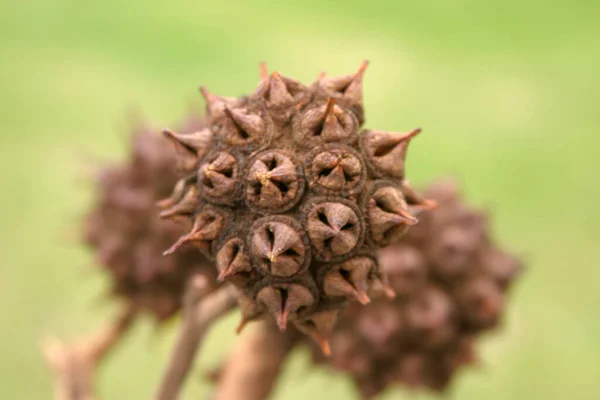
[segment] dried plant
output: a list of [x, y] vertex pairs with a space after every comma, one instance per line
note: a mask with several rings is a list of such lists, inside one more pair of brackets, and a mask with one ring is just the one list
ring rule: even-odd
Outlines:
[[365, 61], [356, 73], [337, 77], [322, 76], [309, 86], [275, 72], [269, 75], [263, 64], [261, 82], [252, 94], [238, 98], [219, 97], [202, 88], [202, 93], [208, 105], [205, 128], [189, 134], [164, 131], [178, 153], [178, 165], [183, 177], [176, 185], [171, 197], [163, 202], [162, 218], [190, 221], [192, 230], [174, 243], [164, 254], [172, 254], [187, 244], [193, 244], [216, 263], [220, 280], [229, 282], [241, 289], [243, 317], [240, 328], [248, 321], [266, 314], [272, 314], [281, 330], [285, 330], [289, 322], [319, 343], [325, 353], [329, 352], [327, 340], [338, 314], [350, 301], [370, 302], [368, 291], [374, 287], [385, 289], [387, 279], [378, 268], [375, 250], [398, 241], [417, 220], [414, 214], [433, 205], [414, 194], [405, 178], [404, 164], [408, 145], [421, 129], [403, 133], [361, 130], [364, 120], [362, 81], [367, 65]]
[[506, 295], [513, 281], [522, 269], [521, 263], [514, 257], [501, 249], [492, 241], [486, 216], [468, 206], [459, 195], [456, 183], [445, 181], [431, 186], [426, 192], [427, 196], [437, 201], [438, 208], [422, 215], [419, 225], [413, 228], [400, 243], [381, 250], [379, 256], [380, 267], [397, 295], [393, 300], [381, 298], [364, 307], [351, 307], [344, 312], [331, 338], [332, 357], [324, 360], [319, 351], [315, 352], [315, 360], [351, 374], [363, 397], [370, 398], [394, 382], [413, 388], [423, 387], [440, 391], [446, 388], [454, 374], [461, 367], [476, 361], [475, 340], [480, 334], [497, 326], [503, 314]]
[[412, 189], [405, 176], [405, 162], [408, 144], [421, 130], [395, 133], [363, 129], [362, 80], [368, 63], [364, 62], [354, 74], [335, 77], [321, 76], [309, 86], [261, 66], [261, 83], [251, 95], [234, 98], [219, 97], [202, 88], [207, 105], [205, 118], [189, 117], [178, 131], [163, 131], [176, 150], [164, 147], [164, 140], [140, 124], [132, 138], [131, 161], [103, 169], [97, 176], [98, 200], [85, 222], [85, 241], [94, 251], [99, 264], [111, 275], [112, 292], [126, 302], [122, 315], [102, 333], [68, 347], [48, 340], [42, 349], [56, 374], [56, 400], [94, 399], [92, 374], [99, 361], [118, 341], [140, 311], [152, 314], [160, 323], [183, 308], [179, 334], [154, 398], [161, 400], [177, 399], [206, 332], [216, 319], [239, 305], [243, 316], [238, 332], [251, 320], [267, 318], [245, 335], [219, 372], [213, 398], [259, 400], [267, 398], [291, 349], [308, 342], [316, 362], [349, 374], [364, 398], [372, 398], [394, 382], [413, 388], [445, 389], [458, 368], [476, 361], [474, 343], [478, 335], [499, 325], [508, 289], [522, 267], [520, 262], [493, 243], [485, 215], [464, 204], [454, 183], [444, 182], [433, 185], [421, 196]]
[[[194, 274], [207, 274], [213, 283], [216, 275], [214, 267], [202, 254], [191, 249], [184, 249], [174, 257], [162, 257], [160, 249], [168, 245], [183, 233], [181, 226], [158, 217], [156, 202], [168, 195], [177, 178], [174, 153], [164, 146], [164, 140], [149, 128], [139, 124], [131, 136], [132, 143], [130, 161], [102, 168], [97, 175], [98, 197], [97, 202], [85, 221], [85, 241], [93, 249], [98, 264], [111, 275], [112, 291], [118, 296], [134, 303], [139, 310], [150, 313], [161, 321], [171, 316], [180, 309], [182, 296], [188, 277]], [[186, 129], [192, 129], [200, 123], [188, 118]]]

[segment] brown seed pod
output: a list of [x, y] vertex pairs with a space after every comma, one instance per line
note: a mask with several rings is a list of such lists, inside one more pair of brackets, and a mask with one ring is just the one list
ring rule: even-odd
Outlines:
[[372, 258], [364, 256], [358, 256], [337, 264], [333, 265], [329, 268], [324, 276], [322, 285], [324, 294], [332, 298], [343, 297], [354, 298], [362, 304], [368, 304], [370, 301], [367, 291], [375, 273], [376, 267], [376, 263]]
[[365, 308], [364, 312], [361, 312], [356, 321], [356, 328], [360, 335], [373, 350], [377, 354], [385, 355], [398, 349], [401, 344], [397, 339], [399, 335], [404, 327], [403, 317], [392, 304], [382, 304], [374, 306], [370, 305]]
[[270, 111], [274, 119], [281, 121], [286, 121], [303, 105], [308, 103], [311, 99], [312, 95], [306, 86], [295, 80], [284, 76], [277, 72], [275, 72], [262, 81], [260, 85], [250, 97], [251, 101], [256, 101], [263, 102]]
[[335, 104], [335, 100], [331, 97], [325, 104], [317, 104], [307, 109], [293, 118], [293, 126], [294, 138], [300, 146], [308, 147], [326, 143], [352, 143], [357, 139], [359, 125], [358, 121], [354, 113]]
[[[173, 195], [162, 202], [163, 216], [187, 220], [190, 225], [196, 224], [196, 217], [207, 205], [224, 211], [227, 221], [220, 230], [213, 229], [208, 247], [204, 236], [198, 241], [210, 257], [216, 260], [220, 278], [237, 286], [255, 306], [252, 312], [271, 314], [278, 318], [285, 314], [277, 306], [276, 292], [269, 290], [300, 281], [305, 285], [315, 285], [314, 306], [299, 318], [291, 318], [294, 325], [317, 341], [326, 349], [325, 337], [339, 312], [356, 298], [364, 303], [381, 289], [390, 297], [393, 291], [380, 276], [376, 258], [364, 257], [397, 240], [415, 220], [409, 213], [409, 207], [420, 213], [432, 204], [417, 195], [403, 179], [403, 166], [400, 180], [390, 160], [398, 154], [404, 156], [410, 137], [400, 134], [402, 140], [384, 139], [368, 134], [368, 140], [359, 139], [360, 124], [364, 123], [362, 85], [366, 62], [354, 74], [338, 77], [321, 77], [309, 87], [277, 72], [269, 73], [265, 65], [261, 66], [260, 83], [250, 95], [234, 99], [217, 96], [201, 88], [207, 104], [207, 119], [196, 131], [208, 133], [191, 137], [169, 131], [166, 135], [178, 151], [183, 177], [174, 188]], [[385, 174], [392, 189], [374, 192], [374, 181]], [[205, 232], [205, 227], [195, 229], [180, 242], [189, 241], [195, 231]], [[410, 192], [410, 203], [403, 195], [405, 189]], [[211, 148], [204, 149], [210, 135]], [[367, 207], [370, 197], [375, 199], [371, 207]], [[395, 139], [399, 134], [385, 133]], [[196, 169], [193, 177], [189, 169]], [[262, 301], [257, 297], [261, 289]]]
[[409, 132], [403, 133], [376, 131], [363, 131], [360, 136], [361, 148], [366, 160], [377, 175], [381, 176], [389, 176], [399, 179], [403, 179], [405, 175], [405, 162], [408, 145], [413, 138], [421, 132], [420, 127]]
[[322, 261], [334, 261], [349, 256], [360, 247], [364, 238], [364, 222], [358, 209], [354, 203], [341, 199], [330, 201], [326, 198], [317, 198], [306, 205], [306, 224], [308, 235], [315, 250], [315, 259]]
[[317, 87], [324, 92], [324, 96], [332, 97], [337, 101], [349, 107], [353, 111], [361, 126], [364, 122], [363, 93], [363, 77], [368, 65], [368, 61], [364, 61], [360, 66], [357, 72], [353, 74], [332, 77], [322, 76], [317, 82]]
[[172, 254], [183, 245], [187, 243], [191, 243], [207, 254], [211, 254], [215, 242], [225, 227], [226, 222], [226, 218], [223, 212], [211, 206], [206, 206], [195, 215], [191, 231], [187, 234], [182, 236], [167, 250], [162, 254], [167, 255]]
[[483, 277], [478, 277], [469, 280], [461, 284], [456, 288], [455, 293], [457, 303], [462, 313], [465, 323], [472, 329], [486, 329], [495, 326], [499, 321], [504, 304], [504, 297], [499, 287], [490, 279]]
[[287, 278], [299, 274], [310, 264], [310, 252], [308, 241], [299, 224], [290, 217], [282, 216], [262, 218], [255, 222], [251, 229], [248, 241], [250, 245], [250, 253], [255, 264], [261, 269], [263, 273], [278, 277]]
[[453, 304], [450, 298], [442, 291], [434, 287], [430, 287], [424, 289], [416, 296], [411, 299], [406, 306], [405, 313], [407, 325], [407, 329], [410, 335], [417, 336], [420, 343], [425, 347], [429, 348], [438, 347], [447, 343], [452, 339], [456, 330], [456, 325], [453, 320], [454, 316]]
[[379, 251], [378, 255], [380, 270], [382, 274], [396, 295], [401, 296], [406, 296], [423, 289], [424, 286], [428, 279], [427, 270], [427, 261], [423, 255], [418, 249], [411, 246], [401, 245], [383, 249]]
[[299, 201], [304, 191], [305, 182], [302, 175], [302, 169], [293, 161], [293, 157], [280, 151], [271, 150], [259, 154], [251, 161], [247, 175], [246, 198], [249, 207], [258, 212], [268, 213], [283, 212], [293, 208]]
[[[197, 250], [189, 247], [183, 248], [171, 257], [164, 257], [160, 254], [182, 234], [182, 228], [169, 219], [188, 219], [194, 217], [198, 201], [196, 188], [185, 180], [181, 180], [174, 195], [161, 203], [168, 209], [163, 212], [161, 220], [157, 214], [155, 203], [168, 195], [177, 181], [177, 160], [191, 160], [187, 153], [202, 154], [206, 141], [210, 140], [206, 134], [199, 131], [176, 135], [187, 147], [176, 148], [178, 156], [165, 144], [158, 131], [153, 132], [147, 128], [136, 128], [132, 141], [129, 162], [106, 167], [99, 172], [96, 182], [98, 190], [95, 204], [85, 221], [84, 239], [94, 253], [99, 264], [109, 275], [113, 293], [135, 305], [139, 310], [150, 313], [159, 321], [163, 321], [179, 310], [185, 283], [190, 276], [201, 273], [213, 281], [216, 273], [210, 262]], [[208, 234], [211, 228], [207, 225], [196, 225], [196, 233]]]
[[238, 196], [239, 188], [239, 167], [237, 159], [231, 154], [226, 152], [216, 152], [207, 156], [206, 160], [200, 167], [198, 173], [198, 180], [201, 193], [203, 197], [216, 204], [224, 204], [226, 205], [234, 203]]
[[397, 242], [405, 235], [409, 227], [416, 224], [419, 221], [409, 211], [401, 189], [390, 182], [382, 181], [378, 181], [373, 186], [370, 192], [370, 196], [366, 197], [367, 202], [365, 207], [369, 225], [370, 235], [370, 239], [374, 242], [384, 246]]
[[[353, 301], [341, 312], [336, 329], [331, 333], [332, 353], [330, 367], [350, 374], [362, 396], [369, 399], [395, 383], [412, 388], [427, 388], [438, 392], [447, 389], [457, 371], [475, 362], [474, 341], [476, 335], [494, 327], [501, 321], [505, 299], [511, 284], [522, 267], [518, 261], [490, 241], [489, 227], [477, 212], [464, 203], [454, 185], [442, 182], [427, 189], [426, 194], [438, 204], [437, 209], [427, 210], [429, 201], [419, 200], [410, 188], [403, 192], [411, 201], [425, 206], [421, 211], [419, 224], [408, 232], [400, 242], [378, 251], [379, 276], [396, 291], [396, 298], [371, 297], [371, 302], [365, 307]], [[327, 271], [319, 282], [322, 292], [329, 296], [360, 297], [354, 290], [356, 277], [364, 282], [366, 266], [350, 268], [348, 264], [360, 256], [356, 256], [341, 264], [327, 265]], [[404, 204], [398, 201], [398, 186], [368, 182], [362, 205], [379, 201], [383, 198], [390, 204]], [[441, 257], [436, 245], [447, 240], [448, 231], [460, 239], [461, 245], [456, 247], [456, 256]], [[320, 351], [315, 351], [314, 358], [322, 364], [327, 362], [320, 357]]]
[[249, 255], [246, 249], [246, 246], [243, 240], [239, 238], [233, 238], [226, 242], [216, 253], [216, 267], [219, 272], [218, 277], [219, 281], [234, 277], [238, 280], [237, 286], [244, 286], [253, 272], [253, 270]]
[[309, 289], [298, 283], [280, 283], [275, 285], [263, 287], [257, 294], [257, 299], [258, 303], [264, 305], [276, 318], [277, 324], [281, 330], [285, 330], [287, 326], [288, 320], [296, 319], [313, 308], [317, 300]]
[[306, 164], [306, 174], [309, 186], [316, 192], [329, 195], [335, 195], [350, 196], [360, 193], [364, 186], [367, 177], [367, 173], [365, 165], [361, 155], [351, 147], [343, 145], [329, 144], [314, 149], [309, 155]]

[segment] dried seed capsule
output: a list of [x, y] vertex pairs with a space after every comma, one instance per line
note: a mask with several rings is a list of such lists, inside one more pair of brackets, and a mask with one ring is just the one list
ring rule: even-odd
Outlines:
[[347, 329], [342, 329], [336, 328], [331, 338], [331, 346], [332, 352], [329, 364], [342, 371], [348, 372], [354, 375], [363, 375], [369, 372], [370, 366], [369, 361], [364, 354], [364, 347], [361, 338], [353, 332]]
[[422, 129], [418, 128], [406, 133], [400, 133], [366, 130], [360, 136], [361, 148], [366, 159], [376, 173], [382, 176], [389, 176], [400, 179], [404, 178], [405, 173], [404, 169], [407, 149], [411, 139], [420, 133]]
[[202, 196], [214, 203], [219, 204], [230, 204], [234, 202], [237, 196], [239, 179], [238, 174], [239, 169], [237, 160], [234, 156], [226, 152], [217, 152], [208, 156], [205, 162], [200, 167], [198, 174], [198, 180], [200, 189]]
[[302, 313], [307, 311], [315, 304], [316, 300], [314, 296], [309, 289], [300, 284], [293, 283], [287, 284], [282, 283], [275, 286], [267, 286], [260, 290], [257, 295], [257, 299], [258, 303], [263, 304], [275, 317], [278, 325], [281, 330], [285, 330], [287, 326], [288, 320], [295, 319]]
[[268, 118], [265, 113], [256, 111], [251, 111], [246, 108], [234, 108], [224, 107], [224, 116], [215, 122], [213, 128], [218, 135], [228, 144], [236, 146], [246, 146], [257, 141], [265, 138], [270, 130], [270, 121], [265, 120]]
[[333, 144], [328, 144], [317, 148], [312, 151], [307, 159], [306, 172], [309, 186], [317, 192], [325, 194], [337, 194], [346, 196], [358, 194], [363, 188], [367, 176], [364, 162], [358, 152], [352, 148], [348, 146]]
[[287, 211], [298, 203], [304, 191], [304, 180], [302, 176], [302, 169], [296, 165], [291, 156], [279, 151], [267, 151], [258, 155], [250, 164], [247, 179], [246, 198], [248, 203], [251, 208], [260, 212], [271, 212], [275, 213]]
[[397, 295], [402, 296], [409, 295], [422, 289], [428, 278], [426, 260], [420, 251], [415, 248], [401, 244], [380, 250], [378, 256], [381, 274], [383, 275], [384, 281], [388, 283]]
[[359, 336], [365, 339], [375, 355], [385, 355], [398, 349], [399, 344], [398, 336], [402, 331], [403, 325], [402, 316], [398, 309], [390, 304], [381, 304], [377, 305], [368, 305], [363, 312], [361, 312], [356, 321], [356, 329]]
[[477, 329], [486, 329], [494, 326], [498, 323], [504, 303], [504, 298], [501, 292], [491, 279], [479, 277], [467, 281], [459, 286], [456, 290], [456, 298], [464, 319], [470, 328]]
[[199, 131], [185, 134], [181, 134], [173, 132], [167, 129], [163, 131], [164, 136], [170, 140], [179, 156], [178, 158], [180, 162], [179, 169], [185, 172], [193, 172], [197, 165], [198, 160], [203, 158], [210, 148], [213, 140], [213, 133], [208, 129], [203, 129]]
[[265, 102], [267, 108], [274, 111], [274, 114], [281, 119], [286, 120], [295, 110], [299, 104], [303, 104], [310, 100], [311, 95], [306, 87], [296, 80], [283, 76], [279, 72], [275, 72], [268, 78], [263, 80], [255, 92], [251, 95], [251, 99], [256, 100], [260, 99]]
[[205, 86], [200, 87], [200, 91], [205, 100], [206, 104], [206, 113], [209, 118], [209, 122], [224, 116], [225, 114], [225, 109], [228, 107], [233, 107], [242, 105], [244, 103], [243, 99], [239, 99], [219, 96], [214, 95], [206, 89]]
[[448, 296], [440, 290], [430, 287], [421, 292], [417, 297], [410, 301], [406, 307], [406, 316], [407, 328], [411, 334], [415, 336], [420, 343], [429, 348], [436, 347], [448, 343], [455, 333], [456, 327], [452, 320], [454, 316], [452, 303]]
[[[134, 304], [140, 311], [150, 313], [159, 321], [163, 321], [179, 310], [186, 281], [197, 273], [205, 274], [209, 281], [213, 281], [216, 270], [198, 250], [185, 248], [172, 257], [162, 257], [161, 252], [182, 234], [181, 227], [171, 221], [158, 218], [155, 202], [168, 195], [177, 180], [175, 153], [160, 135], [160, 131], [152, 132], [144, 130], [135, 133], [130, 150], [130, 161], [103, 169], [97, 180], [99, 198], [86, 221], [86, 238], [98, 261], [110, 278], [112, 293]], [[167, 219], [189, 219], [196, 209], [198, 202], [196, 187], [182, 180], [175, 196], [160, 203], [168, 209], [161, 215]], [[175, 134], [185, 141], [195, 134]]]
[[306, 334], [314, 340], [320, 346], [322, 353], [328, 356], [331, 355], [331, 347], [329, 341], [329, 339], [332, 333], [338, 318], [340, 310], [336, 309], [319, 311], [312, 314], [307, 318], [296, 322], [295, 324], [298, 329]]
[[364, 224], [357, 207], [354, 203], [341, 199], [334, 202], [329, 201], [325, 198], [320, 198], [312, 201], [306, 215], [308, 235], [315, 250], [315, 258], [322, 261], [331, 261], [351, 254], [351, 252], [361, 245], [364, 237]]
[[[314, 309], [302, 315], [303, 330], [314, 336], [313, 323], [320, 325], [311, 313], [334, 312], [347, 307], [349, 297], [365, 303], [381, 289], [389, 298], [395, 295], [378, 270], [376, 258], [369, 258], [376, 250], [397, 240], [410, 224], [416, 221], [408, 211], [422, 212], [427, 202], [412, 191], [407, 205], [402, 192], [411, 188], [400, 179], [389, 183], [400, 193], [374, 192], [376, 178], [389, 174], [382, 169], [398, 151], [386, 148], [395, 137], [382, 144], [380, 137], [367, 134], [367, 140], [359, 139], [359, 127], [363, 121], [362, 80], [368, 63], [364, 62], [356, 73], [343, 77], [322, 77], [309, 87], [276, 72], [269, 74], [265, 65], [261, 66], [261, 82], [252, 94], [235, 99], [216, 96], [202, 88], [207, 105], [207, 119], [195, 130], [212, 132], [211, 147], [206, 155], [194, 149], [205, 145], [171, 133], [169, 139], [179, 146], [181, 162], [197, 168], [194, 179], [190, 175], [176, 186], [172, 197], [160, 203], [174, 216], [187, 218], [191, 224], [202, 208], [210, 205], [224, 211], [229, 222], [204, 251], [217, 261], [220, 277], [235, 285], [262, 310], [267, 307], [257, 299], [258, 291], [300, 281], [304, 286], [319, 285], [313, 292]], [[402, 155], [409, 137], [404, 137], [396, 144]], [[371, 197], [376, 201], [369, 206]]]
[[255, 222], [251, 229], [249, 239], [251, 256], [256, 266], [261, 269], [264, 273], [278, 277], [290, 277], [299, 273], [307, 267], [310, 261], [310, 253], [307, 239], [299, 225], [292, 218], [283, 216], [265, 217]]
[[358, 122], [355, 115], [350, 111], [336, 105], [334, 100], [331, 97], [325, 104], [317, 104], [296, 115], [292, 121], [293, 126], [294, 138], [299, 145], [307, 147], [321, 144], [334, 142], [339, 143], [351, 143], [356, 140], [358, 133]]
[[457, 226], [450, 226], [439, 233], [439, 236], [431, 244], [430, 253], [433, 263], [433, 272], [442, 278], [449, 279], [463, 275], [468, 272], [472, 264], [476, 249], [480, 243], [473, 240], [471, 233]]
[[482, 271], [488, 275], [498, 286], [503, 292], [509, 289], [510, 286], [514, 279], [521, 273], [523, 266], [519, 260], [510, 254], [496, 247], [492, 247], [480, 253], [479, 259]]
[[220, 235], [224, 228], [225, 218], [222, 212], [220, 212], [214, 208], [209, 206], [200, 211], [195, 217], [192, 229], [188, 234], [182, 236], [167, 250], [162, 255], [169, 255], [173, 253], [183, 245], [187, 243], [192, 243], [201, 250], [208, 251], [213, 243]]
[[368, 257], [360, 256], [332, 266], [325, 275], [323, 281], [323, 290], [326, 295], [330, 297], [347, 297], [354, 298], [362, 304], [366, 304], [370, 302], [367, 292], [369, 285], [375, 271], [376, 265], [374, 260]]
[[177, 203], [173, 202], [171, 206], [160, 213], [160, 217], [164, 219], [175, 219], [188, 217], [192, 215], [196, 209], [198, 201], [199, 193], [198, 189], [194, 186], [187, 185], [184, 189], [185, 193], [181, 196], [181, 200]]
[[249, 256], [245, 248], [245, 244], [243, 240], [239, 238], [233, 238], [228, 241], [220, 248], [216, 254], [216, 265], [219, 272], [218, 277], [219, 281], [227, 280], [235, 284], [242, 287], [247, 283], [249, 276], [253, 271]]
[[[399, 295], [394, 298], [374, 298], [366, 307], [355, 303], [348, 305], [331, 337], [333, 346], [332, 367], [349, 372], [363, 395], [373, 396], [394, 382], [407, 386], [441, 391], [447, 388], [456, 372], [463, 366], [475, 361], [473, 336], [495, 326], [501, 317], [506, 289], [518, 271], [517, 262], [490, 243], [487, 220], [463, 203], [456, 188], [445, 183], [433, 186], [427, 193], [435, 193], [434, 200], [438, 205], [436, 209], [428, 210], [428, 201], [421, 198], [406, 184], [394, 185], [384, 182], [367, 182], [367, 190], [362, 193], [363, 206], [371, 223], [368, 205], [384, 200], [389, 204], [401, 204], [400, 210], [405, 208], [404, 198], [409, 198], [408, 206], [411, 211], [418, 210], [421, 221], [415, 229], [410, 229], [402, 241], [378, 252], [379, 271], [374, 276], [381, 275]], [[350, 267], [339, 271], [333, 268], [319, 281], [321, 290], [328, 297], [321, 297], [321, 302], [332, 302], [331, 295], [353, 296], [352, 273]], [[459, 257], [439, 253], [438, 243], [457, 243], [469, 256]], [[399, 201], [398, 189], [404, 197]], [[453, 240], [448, 240], [449, 231]]]
[[363, 61], [358, 70], [355, 74], [332, 77], [322, 76], [317, 82], [318, 86], [324, 90], [328, 96], [332, 96], [337, 100], [349, 106], [356, 115], [361, 125], [364, 123], [363, 90], [362, 83], [365, 71], [368, 66], [368, 61]]
[[371, 196], [367, 198], [368, 202], [366, 206], [370, 230], [370, 236], [372, 241], [384, 246], [396, 242], [405, 235], [409, 227], [419, 222], [409, 211], [401, 189], [390, 183], [384, 181], [380, 181], [373, 187]]

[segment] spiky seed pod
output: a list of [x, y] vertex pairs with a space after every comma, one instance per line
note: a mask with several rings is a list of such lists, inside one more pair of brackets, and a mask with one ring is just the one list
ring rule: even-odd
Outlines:
[[[486, 217], [463, 202], [454, 183], [440, 181], [424, 192], [438, 203], [439, 207], [420, 216], [421, 221], [398, 244], [379, 250], [379, 273], [397, 294], [394, 299], [379, 298], [364, 307], [353, 305], [344, 310], [331, 339], [331, 361], [324, 359], [317, 350], [314, 354], [315, 360], [351, 374], [363, 398], [371, 398], [394, 382], [412, 388], [446, 389], [457, 370], [476, 361], [474, 343], [477, 335], [495, 327], [501, 320], [507, 292], [522, 267], [519, 261], [492, 242]], [[344, 282], [359, 277], [363, 280], [367, 265], [345, 266], [345, 280], [341, 280], [335, 268], [325, 275], [325, 292], [330, 296], [343, 294], [361, 298], [354, 289], [361, 285], [349, 286]], [[428, 206], [413, 193], [407, 196], [414, 202]], [[394, 194], [379, 198], [394, 199]]]
[[[365, 119], [362, 98], [362, 81], [367, 65], [365, 61], [356, 73], [338, 77], [322, 76], [309, 86], [275, 72], [269, 75], [263, 65], [260, 84], [252, 94], [235, 99], [220, 97], [201, 89], [207, 104], [206, 130], [193, 139], [166, 130], [165, 134], [178, 149], [179, 167], [183, 177], [175, 187], [172, 196], [164, 202], [163, 217], [196, 221], [206, 207], [217, 210], [225, 216], [218, 226], [213, 224], [210, 239], [203, 233], [200, 247], [216, 261], [220, 279], [233, 283], [245, 292], [247, 302], [255, 302], [245, 319], [251, 319], [262, 313], [273, 314], [283, 330], [289, 321], [327, 347], [323, 340], [339, 311], [350, 301], [369, 302], [368, 292], [376, 286], [389, 290], [381, 280], [377, 260], [363, 255], [374, 254], [374, 250], [398, 241], [417, 220], [412, 214], [431, 205], [415, 194], [403, 177], [407, 145], [421, 130], [399, 133], [368, 131], [358, 134]], [[171, 249], [192, 240], [198, 229], [194, 229]]]
[[[131, 137], [132, 143], [130, 161], [107, 167], [99, 171], [97, 182], [98, 200], [85, 221], [85, 240], [95, 253], [98, 263], [111, 274], [113, 293], [134, 303], [142, 310], [151, 313], [161, 322], [179, 309], [186, 279], [192, 274], [201, 273], [209, 275], [214, 282], [215, 272], [209, 261], [200, 253], [188, 247], [171, 258], [161, 257], [161, 251], [181, 235], [182, 228], [172, 221], [157, 218], [155, 202], [169, 194], [177, 180], [176, 163], [177, 159], [172, 151], [164, 148], [164, 139], [146, 127], [139, 126]], [[206, 136], [193, 129], [202, 129], [201, 122], [187, 121], [186, 128], [196, 133], [174, 134], [170, 138], [181, 147], [179, 160], [186, 160], [186, 152], [202, 153]], [[170, 202], [178, 213], [188, 212], [191, 216], [194, 210], [188, 208], [190, 193], [194, 194], [194, 190], [187, 190], [181, 184]], [[185, 239], [197, 243], [202, 234], [208, 238], [218, 228], [206, 222], [206, 215], [198, 212], [197, 217], [203, 221], [194, 224], [195, 236]]]

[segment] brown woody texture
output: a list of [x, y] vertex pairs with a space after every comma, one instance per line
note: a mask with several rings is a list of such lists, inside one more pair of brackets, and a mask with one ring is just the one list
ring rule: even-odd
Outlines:
[[[84, 228], [84, 239], [94, 252], [98, 264], [111, 275], [112, 293], [133, 303], [138, 310], [152, 313], [160, 322], [179, 310], [187, 278], [194, 273], [207, 274], [214, 283], [216, 274], [213, 266], [202, 254], [191, 249], [184, 249], [174, 257], [163, 258], [161, 249], [167, 246], [184, 232], [180, 225], [158, 218], [156, 201], [168, 195], [178, 178], [175, 163], [175, 153], [165, 146], [164, 139], [145, 125], [137, 123], [132, 132], [130, 154], [126, 162], [104, 167], [96, 174], [97, 194], [96, 204], [86, 218]], [[191, 116], [182, 124], [185, 131], [196, 129], [202, 122]]]
[[330, 351], [327, 340], [340, 310], [349, 302], [369, 303], [369, 291], [374, 288], [386, 289], [383, 283], [388, 280], [378, 267], [375, 250], [398, 241], [417, 220], [414, 214], [432, 205], [413, 192], [405, 179], [404, 166], [408, 143], [421, 131], [417, 128], [404, 134], [363, 129], [364, 115], [362, 96], [363, 76], [367, 66], [365, 61], [355, 73], [336, 77], [321, 76], [312, 84], [306, 85], [275, 72], [269, 75], [263, 63], [260, 84], [250, 95], [237, 98], [220, 97], [201, 87], [201, 92], [207, 102], [204, 126], [191, 134], [165, 130], [164, 134], [173, 144], [178, 154], [178, 166], [182, 178], [175, 186], [171, 197], [162, 202], [164, 218], [190, 222], [191, 229], [166, 251], [167, 255], [187, 249], [191, 243], [216, 264], [219, 280], [229, 282], [241, 289], [242, 327], [246, 322], [264, 315], [272, 315], [282, 331], [289, 322], [318, 342], [326, 354]]
[[426, 388], [438, 391], [446, 389], [457, 369], [476, 361], [475, 340], [482, 333], [496, 327], [501, 320], [507, 294], [512, 282], [522, 269], [522, 265], [515, 257], [498, 247], [491, 238], [486, 216], [465, 204], [459, 194], [456, 184], [450, 181], [441, 181], [429, 187], [425, 194], [439, 203], [437, 208], [422, 215], [419, 225], [413, 228], [400, 243], [381, 250], [379, 256], [380, 268], [397, 296], [393, 299], [378, 298], [365, 307], [350, 307], [343, 314], [331, 338], [332, 356], [325, 360], [317, 349], [314, 354], [315, 360], [350, 374], [364, 398], [372, 398], [393, 383], [413, 388]]

